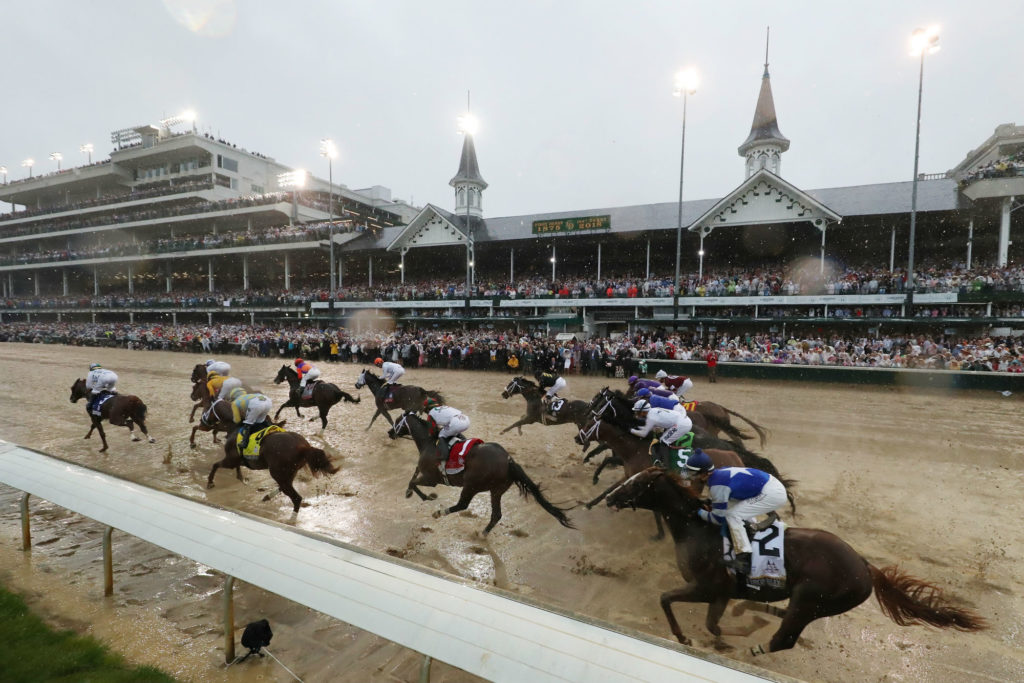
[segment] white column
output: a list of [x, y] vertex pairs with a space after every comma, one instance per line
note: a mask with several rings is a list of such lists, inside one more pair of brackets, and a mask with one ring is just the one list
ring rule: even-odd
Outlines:
[[[700, 235], [700, 242], [698, 256], [699, 254], [699, 268], [698, 285], [702, 280], [703, 269], [704, 251], [704, 243], [705, 235], [702, 228]], [[682, 290], [682, 283], [680, 283], [680, 290]]]
[[974, 217], [972, 215], [969, 222], [968, 231], [967, 250], [966, 265], [967, 269], [971, 269], [972, 259]]
[[129, 311], [129, 321], [130, 323], [134, 323], [134, 311]]
[[337, 286], [340, 290], [343, 286], [343, 259], [339, 256], [337, 264], [337, 274], [338, 282]]
[[368, 256], [368, 286], [373, 287], [373, 267], [372, 256]]
[[597, 254], [597, 279], [600, 280], [601, 276], [601, 265], [602, 245], [599, 241], [598, 245]]
[[889, 268], [891, 274], [894, 270], [895, 244], [896, 238], [896, 229], [894, 224], [891, 231], [890, 257]]
[[93, 272], [94, 278], [94, 296], [99, 295], [98, 273], [98, 269], [94, 266]]
[[1008, 260], [1008, 249], [1010, 241], [1010, 224], [1012, 205], [1014, 197], [1004, 197], [1001, 207], [1000, 226], [998, 248], [998, 267], [1005, 267]]
[[213, 260], [211, 256], [208, 260], [208, 289], [210, 293], [215, 291], [214, 275], [213, 264]]
[[134, 279], [133, 277], [134, 273], [133, 264], [129, 263], [127, 267], [128, 267], [128, 293], [133, 295], [134, 291]]
[[69, 288], [68, 269], [64, 268], [62, 271], [62, 284], [63, 296], [69, 296]]
[[514, 249], [510, 249], [510, 277], [509, 279], [510, 285], [514, 284]]
[[405, 272], [404, 268], [405, 254], [405, 249], [402, 249], [400, 253], [400, 280], [403, 285], [405, 281]]
[[645, 279], [650, 279], [650, 238], [647, 239], [646, 256], [646, 268], [645, 273], [646, 271]]
[[284, 274], [285, 282], [284, 280], [285, 291], [290, 290], [290, 281], [291, 277], [290, 270], [290, 259], [289, 252], [286, 251], [284, 254]]
[[173, 282], [172, 267], [170, 259], [165, 262], [165, 276], [166, 292], [172, 292]]
[[177, 325], [177, 314], [176, 312], [172, 312], [172, 323], [173, 325]]
[[247, 252], [246, 254], [243, 254], [243, 289], [246, 290], [250, 289], [249, 274], [249, 260]]
[[826, 235], [826, 231], [827, 223], [825, 227], [824, 225], [821, 230], [822, 235], [821, 238], [821, 247], [820, 266], [819, 270], [820, 274], [824, 273], [825, 246]]
[[552, 270], [552, 275], [551, 277], [553, 283], [556, 278], [556, 264], [557, 258], [556, 245], [554, 241], [552, 241], [552, 254], [551, 258]]
[[35, 296], [40, 296], [40, 273], [38, 270], [34, 272], [33, 278], [34, 286], [34, 292]]

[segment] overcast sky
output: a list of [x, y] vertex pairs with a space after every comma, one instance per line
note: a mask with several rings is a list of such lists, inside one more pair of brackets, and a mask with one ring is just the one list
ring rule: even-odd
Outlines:
[[198, 126], [238, 145], [327, 177], [326, 161], [317, 155], [320, 137], [334, 137], [342, 155], [334, 162], [334, 179], [353, 188], [384, 184], [399, 198], [453, 208], [453, 191], [447, 184], [457, 169], [461, 143], [455, 118], [465, 110], [467, 89], [481, 126], [475, 139], [482, 175], [491, 185], [484, 195], [485, 217], [675, 201], [678, 193], [682, 101], [671, 96], [673, 76], [680, 66], [693, 65], [701, 72], [701, 89], [688, 100], [685, 197], [720, 198], [743, 180], [743, 163], [735, 150], [749, 132], [763, 67], [765, 27], [771, 25], [770, 71], [780, 130], [793, 142], [782, 163], [782, 176], [806, 189], [912, 179], [918, 73], [907, 44], [914, 27], [940, 24], [942, 50], [926, 58], [920, 171], [941, 172], [952, 167], [1004, 122], [1024, 123], [1019, 49], [1024, 3], [1018, 1], [824, 2], [611, 2], [574, 0], [501, 2], [443, 0], [296, 2], [210, 0], [5, 2], [0, 28], [5, 74], [2, 87], [0, 161], [15, 179], [28, 175], [20, 160], [33, 156], [36, 174], [56, 169], [48, 154], [62, 151], [65, 166], [85, 162], [79, 145], [92, 141], [96, 160], [110, 154], [110, 131], [155, 121], [191, 107], [199, 114]]

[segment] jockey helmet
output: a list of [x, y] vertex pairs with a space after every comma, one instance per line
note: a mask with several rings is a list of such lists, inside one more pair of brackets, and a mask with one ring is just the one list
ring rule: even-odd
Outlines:
[[102, 367], [100, 363], [96, 362], [92, 363], [91, 363], [89, 367], [90, 371], [93, 370], [99, 369]]
[[214, 363], [216, 361], [213, 359], [209, 359], [205, 361], [205, 366], [208, 367]]
[[715, 467], [707, 453], [697, 447], [688, 459], [685, 465], [686, 469], [696, 472], [708, 472], [713, 471]]
[[428, 397], [424, 402], [424, 407], [426, 411], [430, 411], [432, 409], [440, 406], [442, 404], [432, 397]]
[[636, 383], [639, 378], [635, 375], [633, 375], [628, 378], [628, 384], [632, 385]]
[[302, 365], [304, 361], [303, 360], [302, 358], [296, 358], [294, 362], [295, 365], [298, 366]]
[[634, 403], [633, 408], [633, 412], [644, 412], [649, 411], [651, 407], [650, 403], [647, 400], [641, 399]]
[[651, 394], [650, 388], [644, 387], [636, 392], [636, 396], [644, 398], [649, 397]]
[[660, 370], [656, 373], [655, 378], [658, 379], [662, 379], [667, 377], [668, 373], [664, 370]]
[[374, 361], [374, 365], [378, 367], [381, 367], [384, 361], [381, 357], [377, 357]]

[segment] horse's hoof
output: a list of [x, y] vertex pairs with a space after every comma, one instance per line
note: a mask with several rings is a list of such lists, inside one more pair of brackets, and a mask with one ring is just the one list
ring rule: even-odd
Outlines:
[[211, 489], [215, 487], [215, 486], [214, 482], [210, 481], [207, 485], [206, 489]]
[[155, 438], [149, 436], [148, 441], [151, 444], [157, 443], [156, 442]]
[[197, 449], [197, 445], [193, 442], [192, 441], [189, 445], [192, 450], [196, 450]]
[[190, 423], [194, 423], [195, 422], [194, 418], [190, 418], [188, 422]]
[[436, 519], [440, 518], [444, 514], [443, 510], [439, 509], [440, 510], [436, 510], [432, 513], [432, 517]]
[[268, 494], [264, 496], [262, 500], [264, 502], [268, 502], [271, 498], [270, 494]]
[[405, 498], [411, 498], [412, 494], [413, 496], [413, 491], [410, 489], [408, 489], [405, 493]]
[[141, 441], [141, 438], [133, 434], [131, 437], [131, 441], [136, 442]]
[[730, 645], [720, 638], [716, 638], [714, 645], [715, 650], [721, 652], [727, 652], [736, 649]]
[[109, 449], [106, 447], [99, 449], [99, 453], [103, 453], [107, 451]]
[[688, 646], [692, 646], [692, 640], [687, 637], [683, 635], [678, 635], [677, 638], [681, 644]]
[[436, 500], [438, 496], [436, 493], [431, 493], [427, 496], [427, 500]]

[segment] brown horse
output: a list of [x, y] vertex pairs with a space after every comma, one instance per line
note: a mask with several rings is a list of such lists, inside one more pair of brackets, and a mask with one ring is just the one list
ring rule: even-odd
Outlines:
[[[142, 440], [134, 433], [134, 425], [138, 425], [143, 434], [147, 436], [149, 443], [155, 443], [155, 439], [149, 435], [145, 422], [147, 409], [145, 404], [136, 396], [124, 394], [116, 394], [101, 405], [99, 417], [87, 411], [91, 421], [91, 428], [84, 438], [89, 439], [94, 430], [98, 430], [103, 446], [99, 452], [104, 452], [109, 449], [101, 422], [105, 419], [112, 425], [119, 426], [127, 426], [130, 431], [132, 441], [138, 441]], [[84, 378], [78, 378], [71, 388], [70, 402], [74, 403], [83, 398], [88, 398], [90, 394]]]
[[405, 494], [408, 499], [414, 492], [423, 500], [436, 500], [436, 494], [425, 495], [417, 486], [436, 486], [442, 483], [463, 488], [457, 505], [436, 511], [433, 516], [438, 517], [467, 509], [474, 495], [489, 490], [491, 497], [491, 517], [483, 533], [489, 533], [502, 517], [501, 497], [514, 483], [524, 497], [532, 497], [564, 527], [575, 528], [562, 509], [548, 501], [537, 484], [533, 482], [502, 446], [496, 443], [483, 443], [476, 446], [466, 455], [464, 471], [442, 475], [436, 439], [431, 433], [427, 422], [409, 410], [387, 432], [392, 440], [403, 434], [410, 434], [419, 452], [419, 462]]
[[311, 446], [302, 435], [292, 432], [281, 431], [268, 434], [263, 438], [258, 458], [245, 458], [238, 453], [235, 436], [237, 432], [232, 432], [225, 441], [225, 457], [213, 465], [208, 478], [207, 489], [214, 488], [214, 475], [219, 468], [235, 469], [238, 480], [242, 481], [241, 466], [254, 470], [267, 469], [278, 486], [278, 490], [265, 496], [263, 500], [268, 501], [278, 492], [284, 492], [293, 502], [295, 514], [299, 511], [302, 498], [297, 492], [292, 483], [296, 474], [303, 466], [307, 466], [314, 476], [337, 473], [338, 469], [322, 449]]
[[[293, 368], [283, 364], [273, 382], [277, 384], [287, 381], [290, 388], [288, 401], [282, 404], [275, 414], [275, 420], [286, 407], [294, 407], [298, 416], [302, 418], [299, 407], [317, 407], [323, 430], [327, 427], [327, 415], [332, 407], [343, 400], [347, 402], [360, 403], [360, 398], [352, 396], [333, 383], [317, 382], [312, 388], [310, 399], [303, 399], [298, 374]], [[314, 421], [318, 418], [314, 417], [308, 421]]]
[[443, 397], [438, 391], [429, 391], [413, 385], [394, 385], [387, 389], [383, 389], [385, 382], [371, 371], [364, 369], [354, 385], [358, 389], [367, 386], [376, 399], [376, 410], [366, 430], [368, 431], [379, 414], [386, 418], [390, 425], [394, 426], [394, 421], [389, 415], [390, 410], [399, 409], [405, 412], [417, 412], [422, 411], [427, 398], [432, 398], [442, 404], [446, 403]]
[[579, 427], [581, 422], [586, 419], [588, 406], [585, 401], [564, 399], [558, 410], [552, 412], [542, 403], [542, 391], [536, 383], [519, 375], [509, 382], [502, 393], [502, 398], [507, 399], [514, 395], [519, 394], [526, 400], [527, 412], [522, 418], [503, 430], [503, 434], [515, 428], [521, 436], [523, 425], [537, 423], [548, 425], [555, 425], [572, 423]]
[[[723, 629], [717, 624], [731, 599], [751, 600], [742, 607], [754, 607], [783, 619], [770, 643], [752, 648], [753, 655], [792, 648], [807, 624], [816, 619], [845, 612], [864, 602], [874, 591], [882, 611], [900, 626], [923, 623], [939, 628], [975, 631], [988, 627], [984, 619], [970, 611], [949, 605], [936, 585], [907, 575], [894, 566], [877, 569], [840, 538], [826, 531], [792, 527], [785, 530], [784, 545], [785, 587], [750, 589], [728, 573], [723, 561], [720, 527], [702, 521], [697, 515], [703, 504], [684, 481], [660, 468], [650, 468], [630, 478], [607, 496], [607, 504], [614, 509], [628, 507], [648, 509], [664, 515], [675, 542], [678, 568], [689, 583], [682, 588], [662, 593], [660, 601], [673, 633], [681, 643], [689, 645], [671, 609], [674, 602], [708, 602], [705, 626], [714, 636], [746, 634], [746, 629]], [[789, 599], [785, 610], [761, 604]]]
[[[747, 418], [739, 413], [713, 402], [707, 401], [685, 401], [679, 400], [684, 403], [693, 405], [686, 409], [692, 420], [695, 414], [702, 416], [707, 424], [703, 426], [717, 436], [720, 432], [725, 433], [732, 441], [748, 440], [754, 437], [734, 427], [729, 416], [734, 416], [745, 422], [753, 428], [757, 434], [760, 442], [760, 447], [764, 448], [769, 433], [767, 429]], [[646, 388], [656, 395], [667, 397], [676, 395], [671, 391], [659, 388], [655, 385], [653, 380], [642, 380], [631, 387], [623, 396], [631, 401], [635, 400], [635, 394], [639, 389]]]
[[[192, 428], [189, 445], [193, 449], [197, 448], [195, 441], [196, 431], [206, 432], [213, 431], [213, 443], [218, 444], [217, 431], [228, 433], [236, 428], [233, 418], [233, 413], [227, 401], [215, 401], [210, 397], [206, 381], [202, 379], [195, 382], [190, 396], [192, 400], [199, 402], [195, 405], [202, 408], [202, 415], [199, 424]], [[213, 403], [213, 410], [209, 409]], [[196, 410], [193, 406], [193, 415]]]

